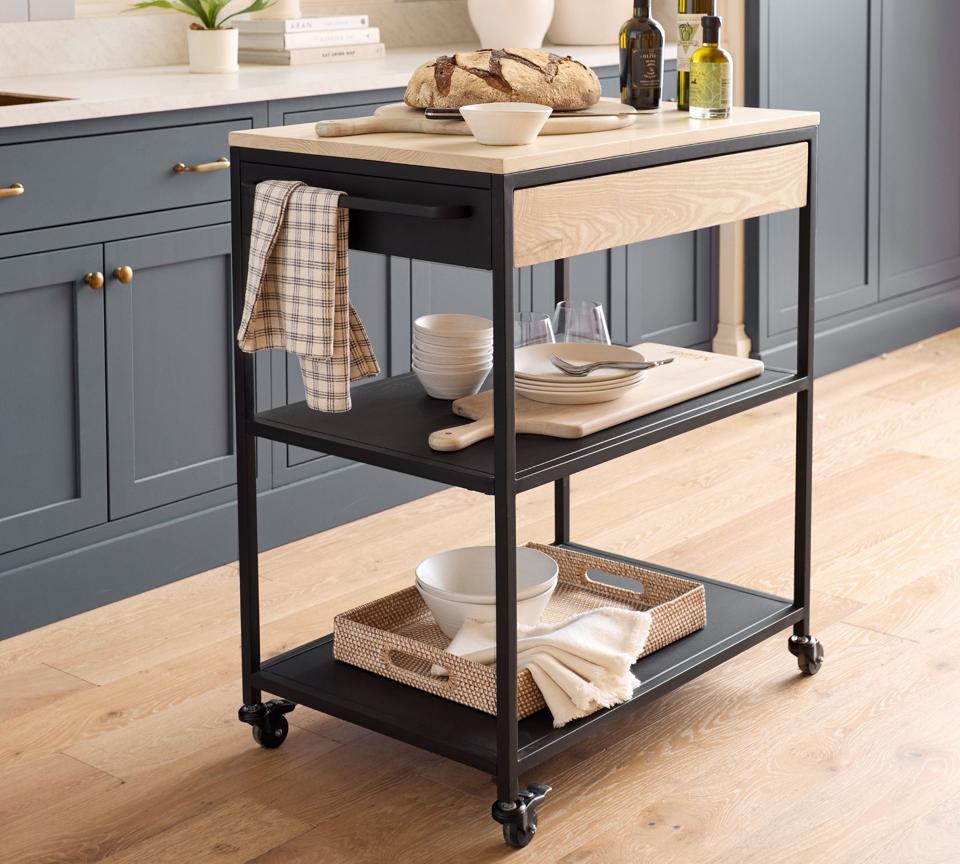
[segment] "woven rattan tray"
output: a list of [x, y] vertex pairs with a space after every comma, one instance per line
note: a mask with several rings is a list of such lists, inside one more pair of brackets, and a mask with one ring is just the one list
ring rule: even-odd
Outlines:
[[[493, 668], [449, 654], [444, 650], [450, 641], [439, 628], [415, 587], [408, 588], [336, 616], [333, 655], [339, 660], [490, 714], [496, 714], [496, 674]], [[591, 609], [610, 606], [650, 611], [653, 618], [644, 656], [706, 626], [705, 592], [701, 583], [601, 557], [549, 546], [527, 544], [553, 557], [559, 564], [559, 584], [544, 613], [543, 622], [557, 622]], [[518, 673], [518, 719], [528, 716], [546, 707], [540, 692], [527, 669]], [[591, 570], [609, 573], [637, 581], [643, 591], [634, 591], [595, 582], [586, 575]], [[430, 673], [435, 664], [449, 673], [445, 678]]]

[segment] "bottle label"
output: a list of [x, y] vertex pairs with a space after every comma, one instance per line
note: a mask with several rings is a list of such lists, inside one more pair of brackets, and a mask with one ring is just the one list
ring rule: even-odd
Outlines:
[[709, 109], [729, 109], [732, 103], [732, 88], [731, 63], [708, 63], [700, 62], [692, 64], [690, 83], [690, 107]]
[[661, 87], [662, 48], [656, 47], [648, 48], [636, 47], [633, 52], [631, 68], [632, 72], [632, 83], [634, 87]]
[[691, 68], [691, 58], [693, 54], [702, 44], [702, 14], [679, 13], [677, 17], [678, 25], [677, 60], [677, 69], [681, 72], [689, 72]]

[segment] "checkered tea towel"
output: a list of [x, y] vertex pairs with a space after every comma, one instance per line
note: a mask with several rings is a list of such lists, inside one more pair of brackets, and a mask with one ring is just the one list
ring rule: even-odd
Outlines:
[[256, 185], [244, 307], [237, 338], [241, 349], [248, 352], [277, 347], [298, 356], [309, 408], [326, 412], [345, 412], [351, 409], [350, 381], [375, 376], [380, 369], [361, 320], [349, 302], [348, 251], [348, 212], [337, 205], [342, 192], [312, 188], [299, 181], [265, 181]]

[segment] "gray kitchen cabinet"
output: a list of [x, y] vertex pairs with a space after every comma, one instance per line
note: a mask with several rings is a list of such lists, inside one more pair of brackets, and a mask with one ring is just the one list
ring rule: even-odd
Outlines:
[[0, 553], [106, 522], [107, 515], [103, 292], [84, 283], [85, 273], [103, 271], [102, 246], [94, 245], [0, 260], [0, 499]]
[[[230, 226], [218, 225], [108, 243], [105, 247], [105, 288], [110, 488], [110, 517], [114, 519], [235, 483], [231, 397], [232, 365], [230, 263]], [[133, 279], [126, 285], [114, 276], [115, 269], [130, 266]]]
[[884, 57], [910, 57], [917, 61], [883, 63], [880, 84], [880, 148], [885, 168], [880, 174], [879, 196], [883, 203], [879, 227], [879, 292], [882, 300], [960, 279], [960, 108], [960, 65], [955, 60], [958, 13], [951, 22], [945, 20], [941, 4], [923, 0], [910, 4], [887, 2], [882, 5], [882, 50]]

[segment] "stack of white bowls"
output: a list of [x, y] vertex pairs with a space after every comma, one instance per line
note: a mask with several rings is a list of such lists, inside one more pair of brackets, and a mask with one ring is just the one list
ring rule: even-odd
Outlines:
[[413, 331], [412, 368], [427, 393], [434, 398], [452, 400], [479, 392], [493, 365], [493, 329], [491, 320], [479, 316], [460, 314], [434, 314], [420, 317], [414, 322]]
[[551, 360], [554, 355], [572, 364], [583, 364], [598, 361], [643, 361], [643, 356], [629, 348], [598, 343], [558, 343], [530, 345], [517, 349], [515, 355], [515, 388], [517, 393], [530, 400], [549, 404], [576, 405], [609, 402], [623, 397], [646, 379], [647, 371], [599, 368], [582, 377], [568, 374], [555, 366]]
[[[452, 639], [467, 619], [488, 622], [496, 619], [496, 581], [495, 546], [482, 546], [453, 549], [427, 558], [416, 568], [416, 587], [443, 633]], [[538, 623], [558, 583], [558, 565], [554, 559], [542, 552], [523, 546], [516, 549], [517, 624], [531, 626]]]

